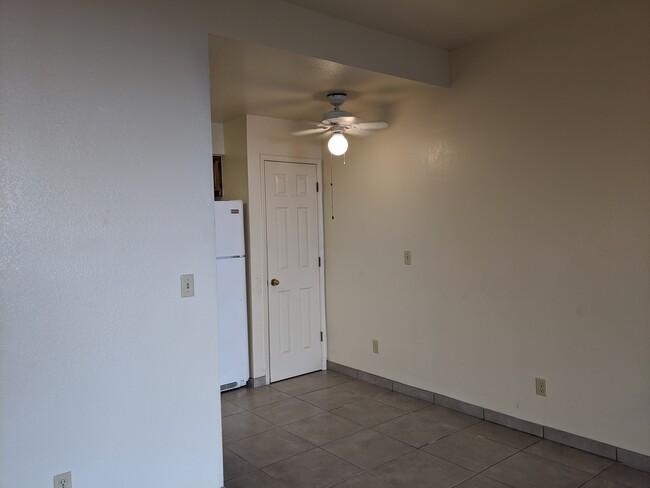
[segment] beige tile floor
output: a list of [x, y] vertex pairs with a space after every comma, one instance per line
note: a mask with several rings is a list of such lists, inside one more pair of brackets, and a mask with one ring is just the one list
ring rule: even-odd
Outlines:
[[321, 371], [255, 389], [243, 388], [222, 394], [225, 488], [344, 488], [416, 488], [425, 487], [448, 488], [650, 488], [650, 474], [613, 461], [469, 416], [329, 371]]

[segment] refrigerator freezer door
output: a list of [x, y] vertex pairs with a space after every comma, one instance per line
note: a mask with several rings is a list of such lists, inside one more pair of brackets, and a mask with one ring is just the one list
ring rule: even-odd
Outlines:
[[249, 378], [248, 339], [247, 307], [246, 296], [245, 258], [217, 259], [218, 325], [219, 329], [220, 371], [220, 384], [227, 389], [244, 385]]
[[218, 258], [237, 256], [241, 256], [245, 255], [244, 236], [243, 204], [242, 201], [221, 201], [215, 203], [216, 250]]

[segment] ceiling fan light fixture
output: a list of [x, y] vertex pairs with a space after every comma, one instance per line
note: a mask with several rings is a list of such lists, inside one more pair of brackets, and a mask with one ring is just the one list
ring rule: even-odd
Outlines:
[[331, 154], [335, 156], [339, 156], [344, 155], [348, 148], [348, 141], [341, 132], [335, 132], [331, 137], [328, 142], [328, 148]]

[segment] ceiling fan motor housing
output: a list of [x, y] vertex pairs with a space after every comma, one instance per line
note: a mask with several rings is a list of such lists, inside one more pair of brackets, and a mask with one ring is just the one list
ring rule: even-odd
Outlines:
[[327, 96], [329, 103], [333, 105], [337, 108], [341, 105], [346, 101], [347, 94], [344, 92], [330, 92]]
[[347, 95], [345, 92], [330, 92], [327, 96], [328, 102], [334, 106], [334, 110], [323, 114], [323, 123], [328, 125], [339, 124], [343, 123], [342, 117], [352, 117], [352, 113], [350, 112], [340, 110], [340, 106], [345, 102]]
[[339, 119], [346, 117], [351, 117], [353, 116], [351, 112], [349, 112], [338, 110], [334, 110], [323, 114], [323, 123], [328, 125], [337, 124], [341, 124], [345, 121]]

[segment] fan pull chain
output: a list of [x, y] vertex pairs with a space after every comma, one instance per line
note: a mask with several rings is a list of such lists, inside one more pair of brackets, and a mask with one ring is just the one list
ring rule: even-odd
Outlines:
[[331, 198], [331, 218], [333, 221], [334, 217], [334, 197], [333, 176], [333, 156], [330, 152], [330, 176]]

